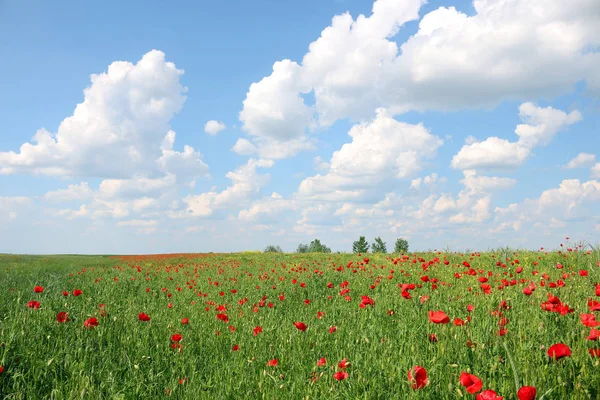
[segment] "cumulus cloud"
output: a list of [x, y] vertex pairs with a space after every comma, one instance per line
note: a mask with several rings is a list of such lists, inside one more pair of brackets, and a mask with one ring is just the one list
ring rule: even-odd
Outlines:
[[432, 134], [421, 124], [413, 125], [397, 121], [388, 115], [385, 110], [380, 109], [372, 121], [361, 123], [353, 126], [348, 133], [352, 141], [343, 145], [339, 150], [334, 152], [329, 163], [329, 167], [325, 175], [318, 174], [302, 181], [298, 190], [299, 196], [315, 198], [324, 198], [334, 193], [339, 200], [343, 201], [344, 197], [356, 198], [368, 189], [392, 180], [407, 178], [413, 175], [422, 169], [425, 160], [435, 156], [437, 150], [443, 143], [442, 139]]
[[591, 169], [591, 177], [595, 179], [600, 179], [600, 163], [596, 163]]
[[251, 198], [256, 196], [261, 188], [269, 181], [270, 177], [268, 174], [261, 174], [257, 173], [257, 168], [271, 168], [274, 164], [273, 160], [251, 159], [250, 158], [247, 163], [234, 171], [231, 171], [225, 176], [232, 181], [232, 184], [219, 193], [213, 190], [197, 195], [190, 195], [182, 199], [186, 206], [185, 211], [173, 211], [168, 214], [173, 218], [198, 217], [207, 217], [212, 215], [214, 211], [231, 207], [243, 207]]
[[[37, 174], [63, 176], [81, 176], [115, 178], [126, 178], [136, 174], [150, 176], [165, 173], [176, 173], [182, 168], [185, 173], [200, 176], [206, 173], [207, 168], [193, 148], [187, 146], [183, 153], [173, 151], [172, 146], [175, 135], [169, 128], [169, 122], [181, 109], [186, 99], [186, 88], [181, 85], [180, 80], [183, 70], [176, 68], [175, 64], [165, 61], [165, 55], [161, 51], [153, 50], [144, 55], [136, 64], [123, 61], [116, 61], [109, 65], [107, 71], [91, 75], [91, 85], [84, 90], [84, 100], [75, 107], [73, 115], [63, 120], [54, 134], [43, 128], [34, 135], [32, 142], [23, 144], [18, 152], [0, 152], [0, 174]], [[170, 140], [170, 148], [161, 147], [166, 135]]]
[[497, 169], [505, 169], [519, 167], [530, 157], [533, 148], [549, 144], [556, 134], [570, 125], [581, 120], [581, 113], [576, 110], [568, 114], [550, 107], [539, 107], [532, 103], [523, 103], [519, 108], [519, 116], [526, 123], [517, 125], [515, 132], [519, 139], [515, 143], [496, 137], [490, 137], [483, 141], [479, 142], [470, 137], [468, 141], [453, 158], [451, 164], [453, 168], [462, 169], [476, 169], [480, 168]]
[[65, 189], [60, 189], [48, 192], [42, 196], [42, 200], [53, 202], [66, 202], [76, 200], [86, 200], [92, 197], [92, 190], [89, 186], [87, 182], [82, 182], [79, 184], [71, 184]]
[[226, 128], [225, 123], [214, 120], [210, 120], [205, 124], [204, 128], [204, 132], [210, 135], [214, 136]]
[[582, 152], [568, 162], [564, 167], [566, 169], [572, 169], [584, 167], [588, 167], [593, 165], [597, 157], [593, 154], [587, 153]]
[[[418, 19], [418, 12], [424, 1], [376, 0], [370, 16], [359, 15], [355, 20], [347, 13], [335, 16], [332, 22], [310, 46], [301, 63], [287, 60], [275, 62], [272, 74], [251, 85], [240, 114], [244, 130], [254, 137], [277, 139], [281, 142], [304, 137], [309, 127], [328, 126], [342, 118], [365, 119], [378, 107], [385, 107], [396, 113], [412, 110], [453, 110], [467, 108], [491, 107], [506, 99], [520, 100], [556, 96], [570, 91], [576, 83], [584, 80], [591, 93], [600, 91], [600, 76], [596, 67], [600, 61], [600, 25], [596, 22], [600, 14], [600, 8], [595, 0], [578, 0], [571, 2], [560, 0], [512, 0], [499, 3], [495, 0], [478, 0], [474, 2], [475, 15], [469, 16], [451, 7], [441, 7], [428, 13], [420, 20], [417, 32], [399, 47], [393, 38], [406, 22]], [[537, 125], [537, 119], [549, 120], [544, 109], [527, 109], [527, 102], [522, 108], [531, 125], [543, 131], [517, 128], [522, 147], [531, 148], [550, 140], [551, 130]], [[303, 99], [304, 94], [314, 94], [314, 105], [308, 106]]]
[[495, 211], [496, 217], [494, 221], [498, 224], [513, 224], [518, 223], [532, 225], [536, 222], [540, 228], [552, 220], [560, 222], [583, 220], [588, 220], [600, 214], [600, 182], [596, 180], [591, 180], [583, 182], [577, 179], [562, 180], [559, 187], [543, 191], [538, 198], [528, 198], [519, 203], [514, 203], [505, 208], [497, 207]]

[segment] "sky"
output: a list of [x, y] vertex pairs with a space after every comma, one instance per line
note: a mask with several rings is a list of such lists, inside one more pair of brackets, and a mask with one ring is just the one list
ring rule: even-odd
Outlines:
[[455, 1], [392, 0], [225, 0], [217, 2], [103, 1], [102, 6], [80, 1], [5, 0], [0, 2], [0, 253], [38, 253], [125, 254], [261, 250], [275, 244], [289, 252], [317, 237], [334, 251], [349, 252], [359, 236], [383, 238], [390, 251], [399, 236], [407, 239], [412, 250], [448, 249], [455, 251], [513, 248], [554, 248], [565, 241], [600, 243], [600, 3], [596, 0], [495, 0]]

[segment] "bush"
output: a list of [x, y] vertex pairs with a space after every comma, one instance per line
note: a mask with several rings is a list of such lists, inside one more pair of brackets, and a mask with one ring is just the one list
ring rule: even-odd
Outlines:
[[375, 253], [387, 253], [387, 247], [385, 242], [379, 237], [377, 237], [372, 245], [372, 252]]
[[409, 248], [409, 245], [407, 240], [403, 238], [398, 238], [395, 243], [394, 252], [397, 253], [407, 253]]
[[278, 246], [277, 246], [270, 245], [265, 248], [264, 253], [283, 253], [283, 250]]
[[359, 240], [354, 242], [353, 245], [353, 253], [368, 253], [369, 249], [369, 245], [364, 236], [360, 236]]

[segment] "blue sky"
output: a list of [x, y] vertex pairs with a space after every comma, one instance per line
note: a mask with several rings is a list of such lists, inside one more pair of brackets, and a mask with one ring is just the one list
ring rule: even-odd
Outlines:
[[407, 237], [413, 249], [483, 249], [507, 245], [532, 248], [557, 246], [565, 236], [594, 243], [600, 240], [600, 141], [598, 137], [600, 81], [600, 4], [591, 0], [576, 0], [570, 7], [560, 0], [481, 0], [475, 1], [359, 0], [256, 1], [206, 2], [104, 2], [102, 8], [81, 2], [1, 2], [0, 7], [0, 108], [0, 252], [37, 253], [139, 253], [256, 250], [275, 243], [288, 251], [317, 237], [336, 251], [348, 251], [359, 235], [384, 238], [390, 248], [397, 237]]

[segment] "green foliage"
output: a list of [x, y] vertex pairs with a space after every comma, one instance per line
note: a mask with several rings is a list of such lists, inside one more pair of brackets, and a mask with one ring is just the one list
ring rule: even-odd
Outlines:
[[370, 247], [364, 236], [360, 236], [359, 240], [354, 242], [353, 243], [353, 253], [357, 254], [358, 253], [368, 253]]
[[375, 253], [387, 253], [387, 247], [385, 242], [379, 237], [377, 237], [372, 245], [372, 252]]
[[403, 238], [398, 238], [395, 243], [394, 250], [395, 253], [407, 253], [409, 249], [409, 245], [407, 240]]
[[266, 253], [283, 253], [283, 251], [280, 246], [279, 246], [270, 245], [266, 247], [264, 251]]
[[301, 244], [298, 247], [296, 251], [298, 253], [331, 253], [331, 249], [321, 243], [319, 239], [314, 239], [309, 245]]

